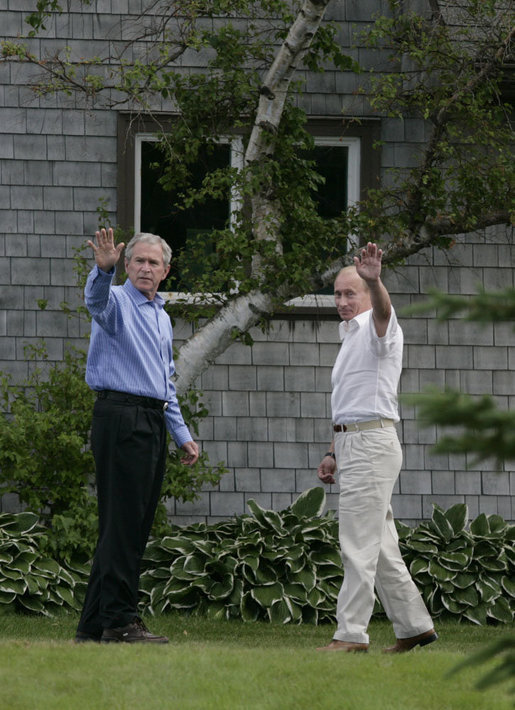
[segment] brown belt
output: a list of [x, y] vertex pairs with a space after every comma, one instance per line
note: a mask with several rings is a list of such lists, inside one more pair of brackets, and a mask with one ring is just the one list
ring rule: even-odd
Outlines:
[[352, 432], [371, 429], [389, 427], [394, 427], [396, 423], [391, 419], [383, 419], [355, 422], [347, 424], [339, 424], [333, 425], [333, 430], [336, 432]]

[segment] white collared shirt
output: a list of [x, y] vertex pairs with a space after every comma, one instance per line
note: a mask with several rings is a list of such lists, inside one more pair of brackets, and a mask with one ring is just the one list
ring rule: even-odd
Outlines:
[[371, 309], [346, 322], [339, 323], [339, 331], [342, 344], [332, 371], [332, 419], [334, 424], [340, 424], [384, 418], [399, 421], [397, 391], [402, 368], [403, 334], [393, 307], [386, 334], [380, 339], [376, 333]]

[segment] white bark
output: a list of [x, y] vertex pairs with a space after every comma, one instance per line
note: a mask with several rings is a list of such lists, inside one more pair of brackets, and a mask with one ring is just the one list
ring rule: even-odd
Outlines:
[[258, 322], [263, 313], [270, 313], [273, 306], [273, 296], [258, 292], [253, 292], [244, 296], [240, 296], [224, 305], [214, 318], [210, 320], [191, 336], [181, 347], [176, 362], [176, 368], [177, 374], [175, 384], [178, 394], [183, 393], [193, 386], [198, 376], [213, 363], [217, 356], [224, 352], [234, 341], [234, 335], [242, 332], [246, 332]]
[[[288, 90], [291, 80], [322, 21], [325, 11], [330, 0], [305, 0], [301, 9], [264, 80], [255, 121], [245, 156], [245, 164], [260, 160], [273, 150], [273, 137], [277, 130], [281, 119]], [[178, 393], [185, 392], [219, 355], [224, 352], [234, 340], [234, 333], [247, 331], [258, 322], [263, 314], [271, 313], [278, 296], [256, 291], [245, 296], [240, 296], [221, 307], [217, 315], [198, 330], [181, 346], [176, 362], [176, 385]], [[277, 205], [265, 194], [257, 194], [252, 197], [251, 204], [255, 240], [266, 239], [276, 241], [277, 249], [281, 248], [278, 236], [280, 220]], [[253, 270], [259, 269], [259, 263], [256, 259]]]

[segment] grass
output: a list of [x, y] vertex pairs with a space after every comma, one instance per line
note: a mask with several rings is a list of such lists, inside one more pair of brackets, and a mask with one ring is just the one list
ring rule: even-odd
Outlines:
[[513, 698], [506, 683], [481, 692], [474, 689], [474, 685], [494, 663], [468, 669], [449, 679], [446, 673], [466, 656], [506, 633], [513, 633], [513, 628], [479, 627], [448, 621], [437, 624], [440, 639], [436, 644], [394, 657], [381, 654], [381, 648], [394, 640], [391, 628], [386, 621], [373, 621], [370, 628], [371, 646], [368, 654], [317, 653], [315, 648], [330, 641], [332, 628], [215, 621], [189, 616], [169, 615], [147, 621], [150, 628], [170, 636], [170, 645], [164, 646], [74, 644], [72, 640], [77, 620], [72, 614], [49, 619], [7, 613], [0, 616], [0, 710], [141, 710], [471, 710], [482, 709], [513, 710]]

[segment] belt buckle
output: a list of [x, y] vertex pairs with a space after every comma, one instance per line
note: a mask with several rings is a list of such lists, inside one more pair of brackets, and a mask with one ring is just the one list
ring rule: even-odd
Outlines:
[[165, 401], [163, 404], [163, 411], [166, 411], [167, 410], [169, 405], [168, 401]]

